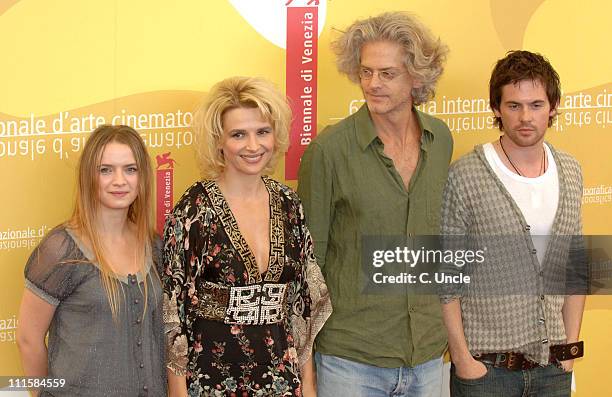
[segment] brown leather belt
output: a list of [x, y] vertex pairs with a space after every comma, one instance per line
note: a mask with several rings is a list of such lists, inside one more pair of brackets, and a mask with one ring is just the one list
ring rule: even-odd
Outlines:
[[[505, 353], [487, 353], [474, 355], [475, 359], [492, 365], [499, 368], [505, 368], [511, 370], [526, 370], [535, 368], [541, 365], [526, 358], [522, 353], [507, 352]], [[550, 363], [558, 363], [558, 362], [582, 357], [584, 354], [583, 340], [578, 342], [552, 346], [550, 348]]]

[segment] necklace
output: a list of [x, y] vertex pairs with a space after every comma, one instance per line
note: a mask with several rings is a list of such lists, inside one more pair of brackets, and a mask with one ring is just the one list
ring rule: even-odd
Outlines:
[[[512, 166], [518, 175], [525, 177], [523, 173], [521, 173], [514, 163], [512, 161], [505, 150], [505, 149], [502, 142], [503, 134], [499, 139], [499, 143], [502, 150], [508, 161]], [[542, 148], [543, 152], [540, 169], [539, 172], [538, 177], [544, 174], [544, 173], [546, 169], [546, 156], [544, 147]]]

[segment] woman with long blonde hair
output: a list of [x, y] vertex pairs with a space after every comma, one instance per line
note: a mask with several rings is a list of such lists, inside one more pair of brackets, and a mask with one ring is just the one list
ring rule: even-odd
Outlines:
[[[165, 395], [165, 381], [160, 280], [155, 267], [159, 264], [160, 241], [153, 232], [151, 214], [152, 169], [149, 156], [140, 135], [130, 127], [105, 125], [96, 129], [87, 141], [79, 162], [75, 206], [71, 219], [50, 231], [29, 258], [25, 270], [25, 288], [20, 310], [17, 342], [26, 376], [61, 380], [42, 384], [39, 395], [128, 396], [144, 395], [157, 396]], [[48, 332], [48, 345], [44, 341]]]

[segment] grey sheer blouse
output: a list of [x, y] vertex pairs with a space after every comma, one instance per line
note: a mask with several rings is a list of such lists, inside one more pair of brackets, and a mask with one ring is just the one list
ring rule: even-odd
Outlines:
[[79, 240], [64, 226], [59, 226], [50, 232], [30, 256], [25, 269], [26, 287], [38, 296], [57, 308], [50, 325], [48, 340], [48, 378], [65, 378], [65, 387], [58, 389], [41, 391], [41, 396], [166, 396], [165, 348], [162, 324], [162, 295], [159, 278], [152, 267], [159, 263], [160, 241], [156, 242], [152, 258], [148, 258], [147, 289], [147, 306], [144, 314], [144, 280], [133, 275], [120, 278], [120, 296], [125, 298], [121, 301], [117, 323], [113, 320], [106, 294], [101, 282], [99, 270], [91, 260], [93, 256]]

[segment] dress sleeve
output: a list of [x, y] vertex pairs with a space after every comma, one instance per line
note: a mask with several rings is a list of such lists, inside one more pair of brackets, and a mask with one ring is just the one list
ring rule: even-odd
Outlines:
[[296, 279], [296, 292], [291, 306], [291, 325], [300, 368], [306, 363], [312, 354], [315, 338], [332, 312], [331, 300], [320, 268], [317, 264], [314, 253], [312, 237], [304, 221], [303, 207], [299, 203], [299, 218], [301, 222], [301, 257], [302, 261], [301, 276]]
[[175, 210], [167, 219], [164, 230], [164, 243], [162, 256], [163, 270], [162, 276], [163, 292], [163, 313], [164, 327], [166, 336], [167, 368], [177, 375], [185, 376], [187, 372], [188, 350], [187, 330], [185, 311], [185, 243], [188, 238], [188, 234], [184, 224], [182, 215]]
[[50, 232], [34, 250], [28, 260], [24, 271], [25, 279], [25, 286], [36, 295], [55, 307], [73, 292], [78, 282], [74, 277], [77, 266], [84, 261], [78, 259], [78, 247], [65, 229], [58, 227]]

